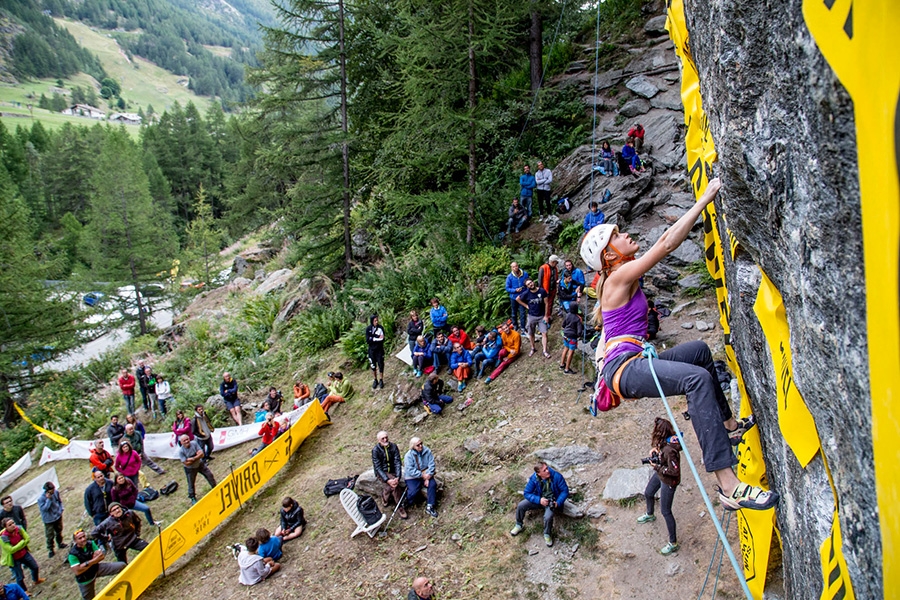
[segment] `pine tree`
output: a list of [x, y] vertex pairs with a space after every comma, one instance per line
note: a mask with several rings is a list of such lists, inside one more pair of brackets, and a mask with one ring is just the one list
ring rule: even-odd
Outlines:
[[208, 288], [211, 283], [211, 270], [215, 265], [215, 259], [220, 249], [222, 234], [213, 216], [212, 208], [201, 185], [200, 189], [197, 194], [194, 210], [196, 217], [192, 220], [187, 229], [186, 256], [189, 273], [203, 280]]

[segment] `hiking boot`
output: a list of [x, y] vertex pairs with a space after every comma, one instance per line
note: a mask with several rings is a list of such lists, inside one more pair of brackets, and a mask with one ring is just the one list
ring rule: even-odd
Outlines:
[[660, 550], [661, 554], [666, 556], [678, 551], [681, 546], [677, 543], [670, 542]]
[[464, 386], [463, 382], [459, 381], [457, 387], [457, 392], [461, 392], [463, 390]]
[[35, 586], [43, 583], [47, 580], [44, 578], [39, 578], [33, 582]]
[[48, 553], [48, 558], [52, 558], [56, 555], [55, 554], [54, 550], [50, 550]]
[[378, 389], [378, 380], [376, 379], [373, 380], [372, 388], [373, 390]]
[[522, 524], [516, 523], [512, 530], [510, 531], [510, 535], [513, 536], [517, 536], [524, 528]]
[[649, 514], [644, 514], [637, 518], [637, 523], [642, 524], [652, 522], [656, 520], [656, 519], [655, 515]]
[[422, 377], [423, 374], [422, 371], [416, 370], [414, 373], [415, 377], [418, 378]]
[[401, 519], [405, 520], [408, 519], [408, 514], [405, 508], [402, 505], [397, 508], [397, 513]]
[[438, 514], [433, 505], [428, 504], [430, 505], [426, 505], [425, 512], [429, 515], [434, 518], [438, 518]]
[[734, 511], [743, 509], [760, 510], [765, 510], [773, 507], [779, 501], [779, 494], [774, 491], [765, 491], [760, 488], [742, 482], [738, 484], [733, 493], [727, 496], [723, 493], [722, 489], [718, 487], [719, 499], [725, 509]]
[[756, 421], [755, 416], [752, 414], [747, 417], [742, 419], [737, 419], [737, 427], [733, 430], [728, 430], [728, 435], [732, 446], [738, 446], [744, 434], [750, 429], [756, 425]]
[[553, 545], [553, 540], [552, 536], [548, 534], [544, 534], [543, 538], [547, 547], [552, 547]]
[[68, 547], [68, 544], [63, 542], [58, 542], [57, 545], [59, 549], [64, 549]]
[[382, 378], [380, 381], [379, 379], [379, 389], [383, 389], [384, 387], [384, 383]]
[[488, 376], [485, 380], [484, 382], [486, 385], [491, 383], [492, 380], [490, 376]]

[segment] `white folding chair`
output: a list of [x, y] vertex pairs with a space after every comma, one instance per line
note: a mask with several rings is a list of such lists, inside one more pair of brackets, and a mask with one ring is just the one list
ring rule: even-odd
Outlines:
[[357, 504], [359, 496], [352, 490], [346, 488], [340, 491], [341, 504], [357, 526], [355, 530], [351, 535], [352, 538], [359, 534], [364, 532], [368, 534], [370, 538], [374, 538], [377, 531], [387, 518], [383, 512], [381, 517], [376, 523], [369, 525], [357, 508]]

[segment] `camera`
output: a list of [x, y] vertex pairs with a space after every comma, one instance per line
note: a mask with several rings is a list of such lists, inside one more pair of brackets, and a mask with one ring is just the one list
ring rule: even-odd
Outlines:
[[334, 377], [334, 372], [329, 372], [328, 371], [327, 376], [330, 378]]
[[641, 463], [646, 465], [650, 464], [655, 465], [661, 465], [660, 459], [658, 454], [654, 454], [649, 457], [641, 459]]

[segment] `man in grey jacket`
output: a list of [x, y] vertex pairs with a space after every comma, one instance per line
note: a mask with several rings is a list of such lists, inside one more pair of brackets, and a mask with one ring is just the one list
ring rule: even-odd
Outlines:
[[439, 517], [436, 508], [437, 483], [433, 478], [436, 470], [434, 457], [430, 448], [425, 447], [421, 439], [414, 436], [410, 441], [409, 450], [404, 459], [404, 476], [407, 488], [407, 503], [414, 504], [419, 492], [424, 490], [427, 498], [426, 513], [435, 518]]
[[63, 542], [63, 516], [64, 508], [58, 491], [53, 483], [49, 481], [44, 484], [44, 493], [38, 497], [37, 502], [44, 526], [49, 559], [55, 556], [54, 547], [54, 539], [59, 549], [63, 549], [69, 546]]
[[544, 163], [540, 161], [537, 164], [537, 170], [534, 175], [536, 186], [536, 190], [538, 211], [541, 216], [549, 216], [553, 214], [550, 190], [553, 179], [551, 170], [545, 168]]

